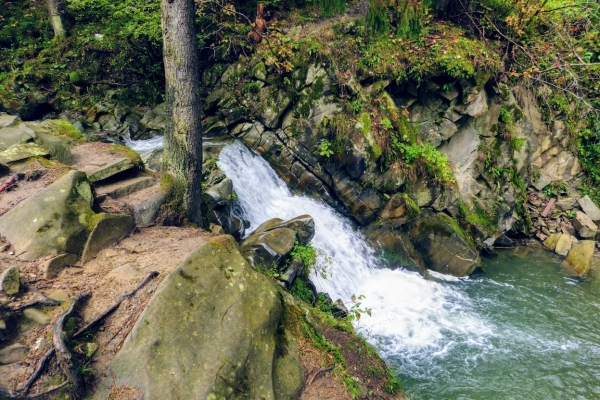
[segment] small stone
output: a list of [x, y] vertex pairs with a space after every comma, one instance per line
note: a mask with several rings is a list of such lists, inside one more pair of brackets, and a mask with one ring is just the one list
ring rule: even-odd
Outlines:
[[543, 242], [544, 241], [549, 237], [547, 235], [540, 231], [537, 231], [535, 235], [538, 239], [539, 240]]
[[0, 350], [0, 365], [4, 365], [11, 364], [17, 362], [21, 360], [27, 356], [29, 352], [29, 348], [26, 346], [19, 343], [15, 343]]
[[52, 279], [59, 275], [60, 273], [65, 267], [73, 265], [77, 262], [78, 258], [75, 254], [63, 254], [46, 261], [41, 265], [41, 269], [44, 273], [46, 279]]
[[18, 267], [12, 266], [3, 272], [0, 276], [0, 287], [1, 291], [8, 295], [13, 295], [18, 294], [20, 285], [19, 271]]
[[85, 354], [87, 358], [91, 358], [95, 353], [98, 350], [99, 346], [98, 344], [91, 342], [85, 344]]
[[34, 308], [27, 308], [23, 310], [23, 315], [28, 319], [36, 323], [41, 325], [45, 325], [49, 323], [51, 319], [50, 318], [50, 317], [41, 311]]
[[557, 244], [562, 234], [558, 233], [556, 233], [551, 235], [543, 242], [544, 246], [551, 250], [555, 250]]
[[6, 330], [6, 322], [2, 319], [0, 319], [0, 330]]
[[64, 290], [63, 289], [59, 289], [54, 292], [48, 296], [51, 299], [62, 302], [69, 301], [70, 298], [68, 293]]
[[579, 235], [583, 238], [594, 238], [598, 230], [597, 226], [591, 219], [588, 215], [580, 211], [577, 211], [572, 221], [573, 226], [577, 229]]
[[564, 256], [566, 256], [570, 250], [574, 242], [578, 242], [576, 238], [570, 235], [566, 234], [561, 234], [556, 244], [554, 251], [558, 254]]
[[592, 200], [587, 195], [577, 200], [582, 209], [587, 216], [593, 221], [600, 221], [600, 210]]
[[541, 191], [542, 190], [552, 182], [552, 179], [545, 174], [542, 174], [539, 178], [534, 184], [533, 186], [539, 191]]

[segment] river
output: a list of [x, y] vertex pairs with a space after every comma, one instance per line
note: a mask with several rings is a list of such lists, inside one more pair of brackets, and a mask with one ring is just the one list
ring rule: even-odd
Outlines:
[[324, 279], [314, 272], [312, 279], [320, 290], [329, 293], [333, 299], [341, 298], [348, 306], [352, 295], [365, 295], [361, 308], [371, 308], [372, 317], [364, 315], [354, 326], [375, 347], [397, 373], [410, 399], [600, 399], [600, 283], [597, 278], [576, 279], [563, 275], [559, 267], [560, 259], [542, 249], [524, 247], [500, 252], [497, 256], [483, 259], [485, 272], [479, 272], [466, 279], [434, 274], [435, 279], [427, 280], [416, 273], [402, 268], [391, 269], [383, 267], [375, 252], [352, 222], [324, 203], [305, 196], [293, 195], [266, 162], [238, 141], [223, 148], [217, 164], [232, 181], [238, 198], [237, 211], [251, 223], [251, 230], [269, 218], [287, 219], [307, 213], [315, 219], [316, 233], [312, 243], [318, 252], [320, 265], [330, 277]]

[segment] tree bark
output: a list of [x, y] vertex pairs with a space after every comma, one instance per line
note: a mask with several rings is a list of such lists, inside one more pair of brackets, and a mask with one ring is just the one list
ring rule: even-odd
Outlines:
[[264, 3], [258, 3], [257, 6], [255, 21], [252, 25], [252, 30], [248, 33], [248, 37], [252, 43], [256, 45], [260, 43], [267, 25], [264, 17], [265, 11], [265, 7]]
[[66, 36], [66, 32], [63, 25], [62, 18], [65, 9], [63, 0], [46, 0], [46, 2], [48, 9], [50, 21], [54, 31], [54, 38], [62, 38]]
[[173, 173], [177, 181], [185, 185], [184, 203], [189, 221], [202, 226], [201, 195], [202, 163], [202, 146], [201, 101], [199, 90], [198, 54], [194, 23], [195, 9], [194, 0], [161, 0], [161, 17], [163, 36], [163, 45], [166, 86], [166, 106], [167, 114], [165, 135], [164, 170]]

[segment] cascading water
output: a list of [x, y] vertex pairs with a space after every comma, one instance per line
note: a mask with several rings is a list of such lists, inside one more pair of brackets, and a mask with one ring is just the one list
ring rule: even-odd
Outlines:
[[287, 219], [307, 213], [315, 219], [316, 233], [312, 243], [319, 253], [320, 262], [327, 264], [332, 278], [323, 280], [314, 274], [313, 279], [319, 290], [348, 302], [352, 294], [366, 296], [361, 305], [372, 309], [372, 317], [364, 316], [355, 326], [379, 351], [390, 364], [397, 367], [405, 389], [411, 399], [600, 399], [600, 282], [593, 276], [583, 281], [561, 275], [558, 266], [561, 260], [542, 250], [522, 248], [486, 261], [486, 273], [467, 279], [461, 279], [437, 275], [438, 281], [425, 280], [416, 273], [399, 268], [394, 270], [382, 268], [374, 251], [351, 222], [327, 205], [308, 197], [292, 195], [284, 183], [263, 159], [238, 141], [221, 150], [218, 165], [233, 182], [243, 216], [250, 221], [253, 228], [271, 218]]
[[360, 232], [354, 228], [352, 223], [329, 206], [306, 196], [292, 195], [285, 184], [264, 160], [238, 141], [221, 150], [218, 165], [233, 182], [244, 218], [250, 221], [252, 229], [271, 218], [289, 219], [304, 214], [310, 214], [315, 220], [316, 232], [312, 244], [317, 249], [321, 263], [326, 265], [331, 278], [324, 280], [313, 274], [313, 280], [319, 290], [330, 294], [333, 299], [341, 298], [347, 303], [353, 294], [366, 296], [361, 305], [372, 309], [372, 317], [363, 317], [356, 327], [386, 356], [401, 354], [408, 359], [421, 358], [425, 348], [427, 354], [444, 351], [446, 347], [452, 345], [447, 339], [449, 332], [453, 333], [453, 341], [474, 339], [484, 344], [491, 331], [486, 321], [469, 311], [471, 305], [468, 298], [450, 286], [423, 279], [419, 274], [401, 269], [393, 270], [381, 267], [373, 249], [369, 246]]

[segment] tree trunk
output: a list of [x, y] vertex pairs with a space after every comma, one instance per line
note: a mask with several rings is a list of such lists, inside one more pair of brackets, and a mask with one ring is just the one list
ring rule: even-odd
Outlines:
[[54, 31], [54, 38], [62, 38], [66, 36], [66, 33], [63, 25], [62, 18], [65, 9], [63, 0], [46, 0], [47, 5], [49, 14], [50, 21]]
[[174, 174], [176, 181], [185, 186], [184, 204], [189, 222], [202, 226], [201, 195], [202, 163], [202, 146], [201, 101], [199, 90], [198, 52], [194, 26], [195, 7], [194, 0], [161, 0], [161, 17], [163, 36], [163, 45], [166, 86], [166, 106], [167, 114], [165, 136], [165, 149], [163, 159], [163, 169]]
[[266, 22], [264, 17], [265, 11], [265, 5], [259, 2], [257, 5], [257, 9], [256, 14], [255, 21], [252, 25], [252, 30], [248, 33], [248, 37], [253, 44], [258, 44], [261, 42], [263, 34], [266, 28]]

